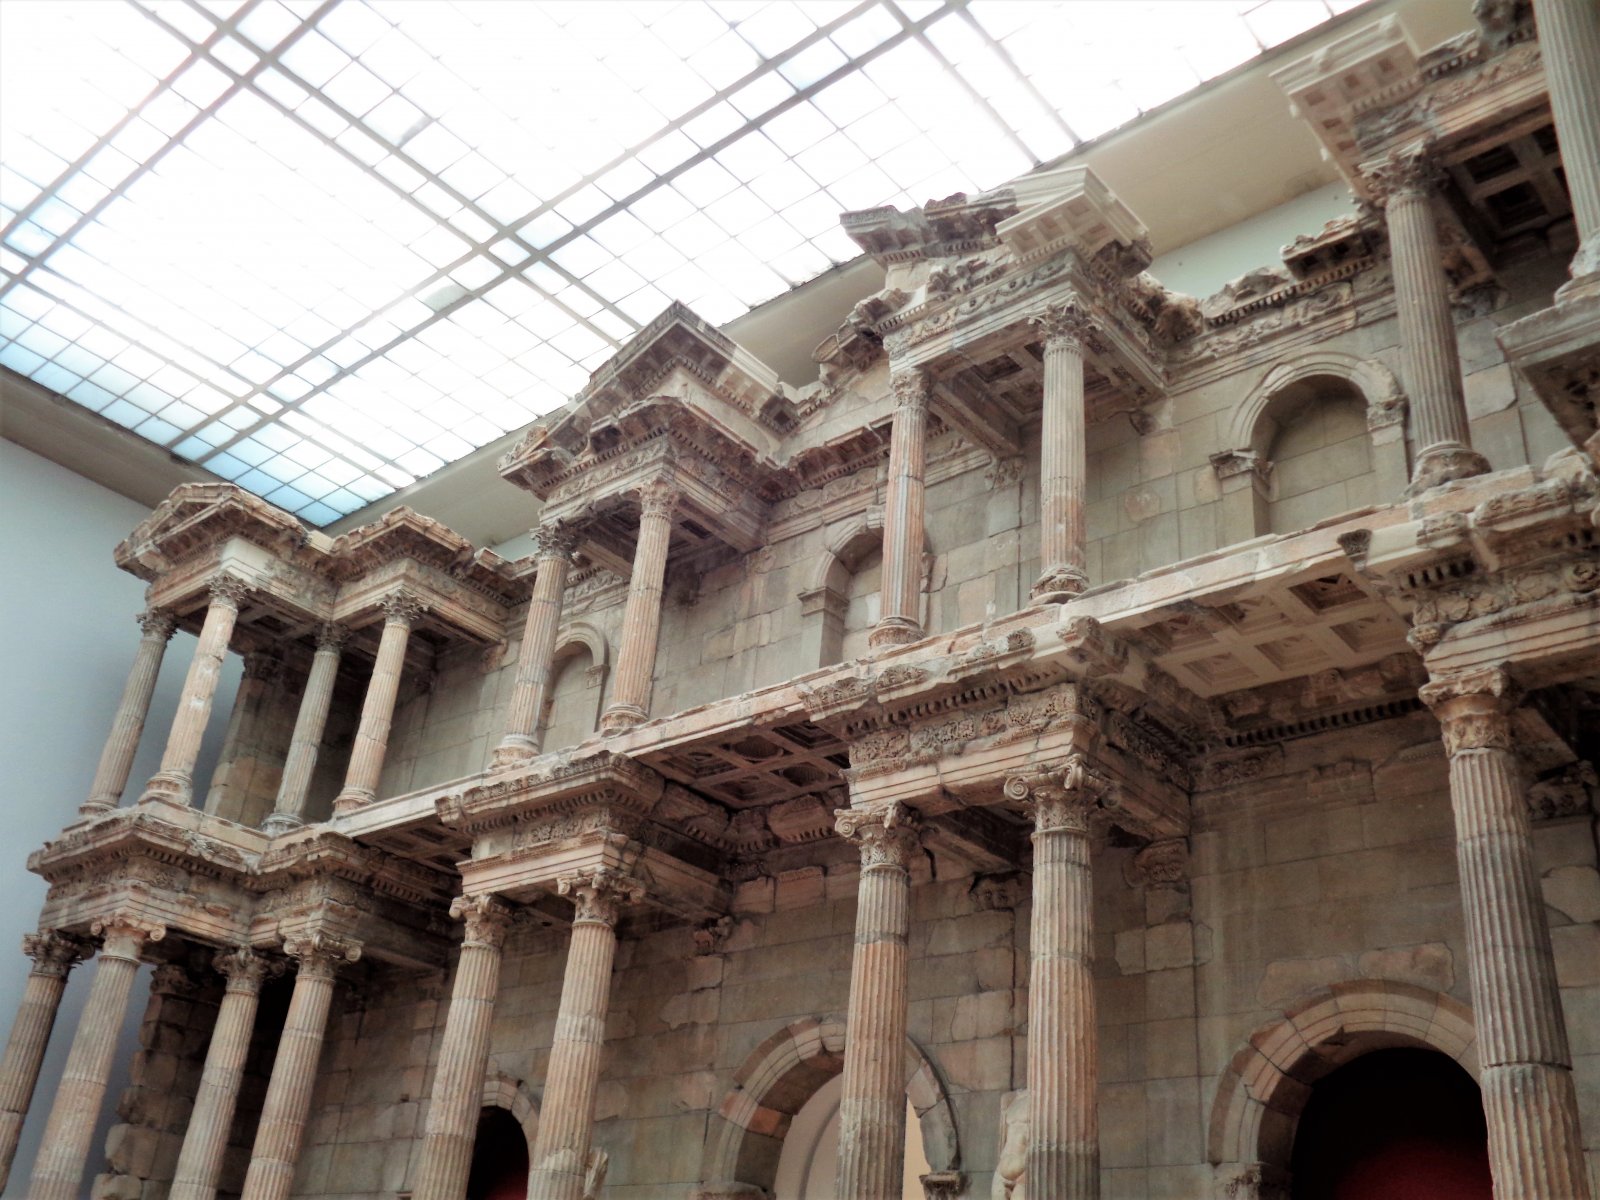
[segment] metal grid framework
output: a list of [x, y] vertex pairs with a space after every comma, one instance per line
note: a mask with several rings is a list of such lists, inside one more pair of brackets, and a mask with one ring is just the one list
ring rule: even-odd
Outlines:
[[544, 3], [527, 0], [6, 0], [0, 21], [0, 363], [319, 526], [337, 520], [557, 407], [635, 331], [675, 299], [721, 323], [856, 254], [838, 227], [839, 212], [992, 188], [1352, 7], [1360, 0], [864, 0], [849, 2]]

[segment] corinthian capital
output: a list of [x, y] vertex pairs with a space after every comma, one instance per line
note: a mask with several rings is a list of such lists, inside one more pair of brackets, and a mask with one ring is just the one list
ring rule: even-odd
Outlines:
[[271, 959], [244, 946], [218, 950], [212, 957], [212, 966], [227, 979], [226, 990], [251, 994], [257, 993], [267, 976], [280, 974], [287, 965], [280, 960]]
[[644, 899], [645, 887], [639, 880], [609, 868], [598, 868], [562, 876], [557, 881], [558, 894], [571, 897], [576, 907], [575, 921], [582, 923], [599, 923], [614, 927], [620, 917], [622, 908]]
[[571, 562], [579, 541], [578, 532], [568, 523], [560, 521], [547, 521], [539, 525], [533, 532], [537, 559], [558, 559]]
[[1423, 139], [1395, 151], [1366, 170], [1365, 178], [1375, 203], [1384, 206], [1395, 197], [1407, 195], [1426, 196], [1436, 188], [1443, 176], [1434, 153], [1431, 139]]
[[170, 639], [176, 627], [176, 619], [170, 611], [153, 607], [139, 614], [137, 620], [145, 637], [157, 639], [164, 642]]
[[1034, 821], [1036, 833], [1063, 831], [1087, 833], [1089, 810], [1107, 801], [1111, 792], [1111, 783], [1089, 765], [1088, 756], [1080, 752], [1069, 753], [1060, 766], [1015, 774], [1007, 779], [1003, 789], [1006, 797], [1023, 805], [1024, 810]]
[[401, 588], [383, 597], [378, 603], [384, 613], [387, 623], [402, 624], [410, 627], [428, 611], [431, 605], [414, 593]]
[[351, 632], [346, 626], [333, 622], [324, 622], [317, 627], [315, 638], [317, 650], [341, 651], [349, 638]]
[[361, 950], [360, 943], [318, 931], [305, 935], [286, 939], [284, 943], [285, 954], [297, 961], [299, 974], [313, 978], [333, 979], [339, 967], [360, 960]]
[[858, 844], [863, 869], [884, 865], [907, 869], [920, 848], [921, 817], [916, 811], [898, 802], [869, 809], [836, 809], [835, 827], [837, 834]]
[[92, 944], [85, 939], [53, 930], [46, 930], [36, 934], [26, 934], [23, 938], [23, 953], [35, 961], [31, 974], [65, 978], [72, 968], [93, 952]]
[[1517, 689], [1507, 673], [1497, 666], [1441, 676], [1419, 689], [1420, 698], [1431, 708], [1442, 726], [1447, 752], [1451, 755], [1470, 750], [1510, 750], [1512, 746], [1510, 716], [1517, 699]]
[[1029, 320], [1043, 336], [1047, 349], [1053, 344], [1062, 345], [1081, 350], [1087, 343], [1094, 327], [1092, 319], [1086, 309], [1074, 302], [1048, 305], [1043, 312]]
[[212, 603], [229, 606], [237, 611], [252, 590], [251, 585], [236, 576], [221, 573], [207, 584]]
[[453, 900], [450, 910], [451, 917], [465, 923], [463, 945], [485, 947], [497, 950], [502, 947], [513, 916], [512, 908], [497, 896], [486, 894], [474, 896], [462, 895]]
[[680, 490], [673, 484], [665, 480], [653, 480], [642, 485], [638, 489], [641, 517], [664, 517], [670, 519], [674, 513], [681, 495]]
[[931, 396], [932, 380], [928, 372], [922, 369], [908, 369], [894, 372], [891, 376], [890, 384], [898, 409], [926, 410]]

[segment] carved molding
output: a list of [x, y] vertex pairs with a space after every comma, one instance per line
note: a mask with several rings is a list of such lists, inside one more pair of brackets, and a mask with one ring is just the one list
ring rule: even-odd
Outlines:
[[1024, 811], [1034, 822], [1036, 835], [1058, 832], [1088, 833], [1089, 811], [1106, 803], [1112, 792], [1111, 781], [1090, 766], [1088, 756], [1079, 751], [1067, 754], [1060, 766], [1013, 774], [1006, 779], [1002, 789], [1006, 798], [1022, 805]]
[[465, 923], [463, 946], [477, 946], [498, 951], [502, 948], [515, 913], [508, 903], [493, 895], [463, 895], [455, 898], [450, 905], [450, 917]]
[[305, 935], [288, 938], [284, 942], [284, 952], [297, 962], [299, 974], [310, 978], [333, 979], [341, 966], [358, 961], [362, 954], [362, 946], [353, 940], [341, 938], [323, 931], [317, 931]]
[[25, 934], [22, 940], [23, 953], [34, 961], [30, 974], [65, 978], [75, 966], [93, 953], [93, 944], [85, 939], [52, 929], [33, 934]]
[[896, 801], [887, 805], [870, 809], [843, 809], [836, 812], [835, 827], [837, 834], [858, 845], [863, 870], [881, 866], [908, 869], [921, 846], [922, 817], [914, 810]]
[[642, 901], [647, 890], [641, 881], [610, 868], [601, 867], [588, 871], [563, 875], [557, 881], [558, 894], [572, 898], [576, 909], [574, 922], [603, 924], [614, 928], [624, 907]]

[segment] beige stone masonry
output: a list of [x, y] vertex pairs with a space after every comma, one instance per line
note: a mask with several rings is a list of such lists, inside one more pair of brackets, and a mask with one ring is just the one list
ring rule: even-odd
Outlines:
[[625, 906], [642, 900], [644, 889], [638, 881], [606, 868], [560, 878], [558, 892], [572, 897], [576, 908], [541, 1109], [542, 1117], [531, 1158], [528, 1200], [583, 1200], [591, 1161], [595, 1106], [611, 987], [611, 972], [616, 950], [616, 925]]
[[660, 626], [663, 589], [673, 518], [681, 497], [677, 487], [663, 481], [654, 481], [639, 488], [640, 517], [637, 542], [625, 611], [612, 700], [601, 717], [601, 732], [609, 734], [622, 732], [648, 719]]
[[1487, 472], [1489, 463], [1471, 448], [1460, 361], [1440, 243], [1431, 201], [1438, 169], [1428, 144], [1422, 142], [1379, 163], [1369, 173], [1370, 188], [1385, 206], [1392, 256], [1396, 305], [1416, 450], [1411, 490], [1418, 493], [1448, 481]]
[[141, 800], [159, 800], [187, 808], [193, 799], [193, 772], [240, 607], [251, 588], [241, 580], [224, 574], [210, 583], [210, 601], [158, 772], [149, 781]]
[[872, 810], [841, 810], [837, 815], [837, 832], [859, 845], [861, 863], [840, 1106], [838, 1200], [889, 1200], [902, 1194], [905, 1148], [905, 1101], [910, 868], [921, 849], [918, 814], [902, 805], [895, 804]]
[[317, 632], [317, 646], [303, 692], [273, 811], [261, 824], [264, 831], [274, 834], [283, 833], [301, 824], [329, 713], [342, 650], [349, 636], [348, 629], [333, 623], [324, 623]]
[[1421, 691], [1441, 723], [1450, 763], [1450, 782], [1478, 1038], [1478, 1055], [1496, 1196], [1508, 1200], [1587, 1200], [1589, 1191], [1567, 1035], [1539, 879], [1534, 863], [1528, 810], [1512, 745], [1513, 687], [1505, 673], [1493, 669], [1434, 680]]
[[104, 1097], [125, 1012], [144, 946], [165, 936], [165, 926], [148, 921], [138, 914], [120, 911], [95, 922], [91, 931], [102, 938], [94, 978], [40, 1143], [28, 1192], [29, 1200], [78, 1200], [92, 1138]]
[[50, 931], [24, 937], [23, 951], [33, 962], [0, 1066], [0, 1192], [4, 1191], [70, 970], [93, 950], [85, 941], [68, 935]]
[[551, 698], [550, 690], [565, 589], [577, 541], [575, 532], [560, 523], [542, 525], [535, 531], [537, 572], [528, 610], [514, 684], [507, 711], [504, 735], [494, 752], [492, 766], [497, 769], [510, 769], [535, 757], [540, 750], [540, 727]]
[[286, 941], [284, 951], [298, 964], [295, 984], [259, 1122], [241, 1200], [287, 1200], [292, 1187], [317, 1072], [337, 970], [343, 964], [357, 960], [362, 952], [359, 945], [320, 933]]
[[84, 816], [116, 808], [125, 789], [143, 731], [167, 644], [175, 628], [175, 620], [171, 614], [161, 609], [150, 609], [140, 615], [141, 640], [86, 802], [80, 810]]
[[461, 896], [451, 905], [451, 915], [464, 922], [465, 930], [431, 1094], [421, 1156], [412, 1190], [413, 1200], [463, 1200], [469, 1179], [480, 1104], [480, 1094], [488, 1057], [490, 1031], [498, 989], [503, 943], [512, 918], [512, 908], [494, 896]]
[[1024, 803], [1032, 815], [1034, 856], [1028, 1042], [1029, 1144], [1027, 1163], [1027, 1194], [1037, 1200], [1094, 1200], [1101, 1194], [1097, 1112], [1098, 1052], [1093, 973], [1093, 891], [1090, 864], [1089, 811], [1106, 795], [1107, 782], [1091, 768], [1085, 754], [1073, 752], [1059, 769], [1013, 776], [1004, 786], [1007, 798]]
[[283, 967], [244, 947], [217, 952], [212, 963], [227, 980], [168, 1200], [214, 1200], [218, 1186], [255, 1021], [263, 979]]
[[344, 786], [335, 800], [335, 811], [343, 811], [370, 803], [375, 799], [388, 746], [407, 645], [412, 627], [428, 608], [420, 599], [404, 590], [384, 597], [381, 605], [385, 614], [384, 626], [361, 714]]
[[882, 599], [880, 619], [868, 638], [871, 646], [881, 646], [916, 642], [923, 636], [920, 614], [921, 558], [924, 546], [926, 438], [931, 382], [925, 370], [897, 371], [890, 379], [896, 402], [891, 435], [882, 560]]

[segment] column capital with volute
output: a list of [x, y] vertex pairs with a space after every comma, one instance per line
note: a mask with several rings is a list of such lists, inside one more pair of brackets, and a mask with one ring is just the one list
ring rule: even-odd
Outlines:
[[557, 880], [557, 894], [571, 898], [575, 906], [575, 923], [596, 923], [614, 927], [620, 919], [623, 909], [642, 900], [647, 892], [644, 884], [636, 878], [610, 868], [601, 868], [564, 875]]
[[569, 522], [558, 520], [550, 520], [539, 523], [532, 531], [536, 559], [557, 559], [570, 563], [574, 557], [581, 538], [577, 529]]
[[409, 629], [428, 612], [431, 606], [425, 599], [409, 589], [400, 588], [388, 593], [378, 601], [378, 606], [384, 614], [386, 624], [404, 625]]
[[52, 929], [22, 935], [22, 952], [33, 961], [30, 974], [64, 979], [74, 967], [94, 953], [94, 945], [90, 940]]
[[450, 905], [450, 917], [464, 923], [463, 946], [479, 946], [498, 951], [502, 948], [513, 921], [515, 913], [511, 905], [499, 896], [486, 894], [456, 896]]
[[1429, 197], [1439, 190], [1445, 179], [1445, 173], [1439, 163], [1432, 139], [1425, 138], [1396, 149], [1382, 159], [1366, 165], [1363, 174], [1371, 204], [1385, 209], [1391, 200], [1406, 196]]
[[1039, 313], [1028, 320], [1043, 338], [1047, 349], [1053, 345], [1068, 345], [1081, 351], [1086, 348], [1096, 327], [1095, 321], [1087, 309], [1075, 300], [1065, 300], [1046, 305]]
[[921, 847], [922, 818], [916, 810], [897, 801], [871, 808], [835, 810], [835, 830], [838, 835], [855, 844], [861, 855], [862, 867], [887, 866], [909, 869]]
[[1092, 767], [1089, 756], [1080, 750], [1066, 755], [1061, 764], [1012, 774], [1003, 785], [1004, 796], [1020, 805], [1033, 821], [1037, 832], [1062, 831], [1080, 833], [1088, 833], [1091, 810], [1109, 800], [1113, 786], [1107, 778]]
[[257, 994], [266, 979], [283, 973], [287, 965], [284, 960], [265, 955], [246, 946], [219, 949], [212, 957], [211, 966], [226, 979], [225, 991]]
[[351, 630], [343, 624], [329, 621], [321, 623], [317, 626], [314, 637], [316, 650], [342, 651], [351, 636]]
[[284, 953], [295, 962], [299, 976], [332, 980], [340, 967], [359, 961], [363, 949], [359, 942], [321, 931], [285, 938], [283, 945]]
[[176, 618], [170, 610], [158, 607], [150, 607], [139, 613], [136, 619], [145, 637], [157, 639], [164, 643], [170, 639], [176, 628]]

